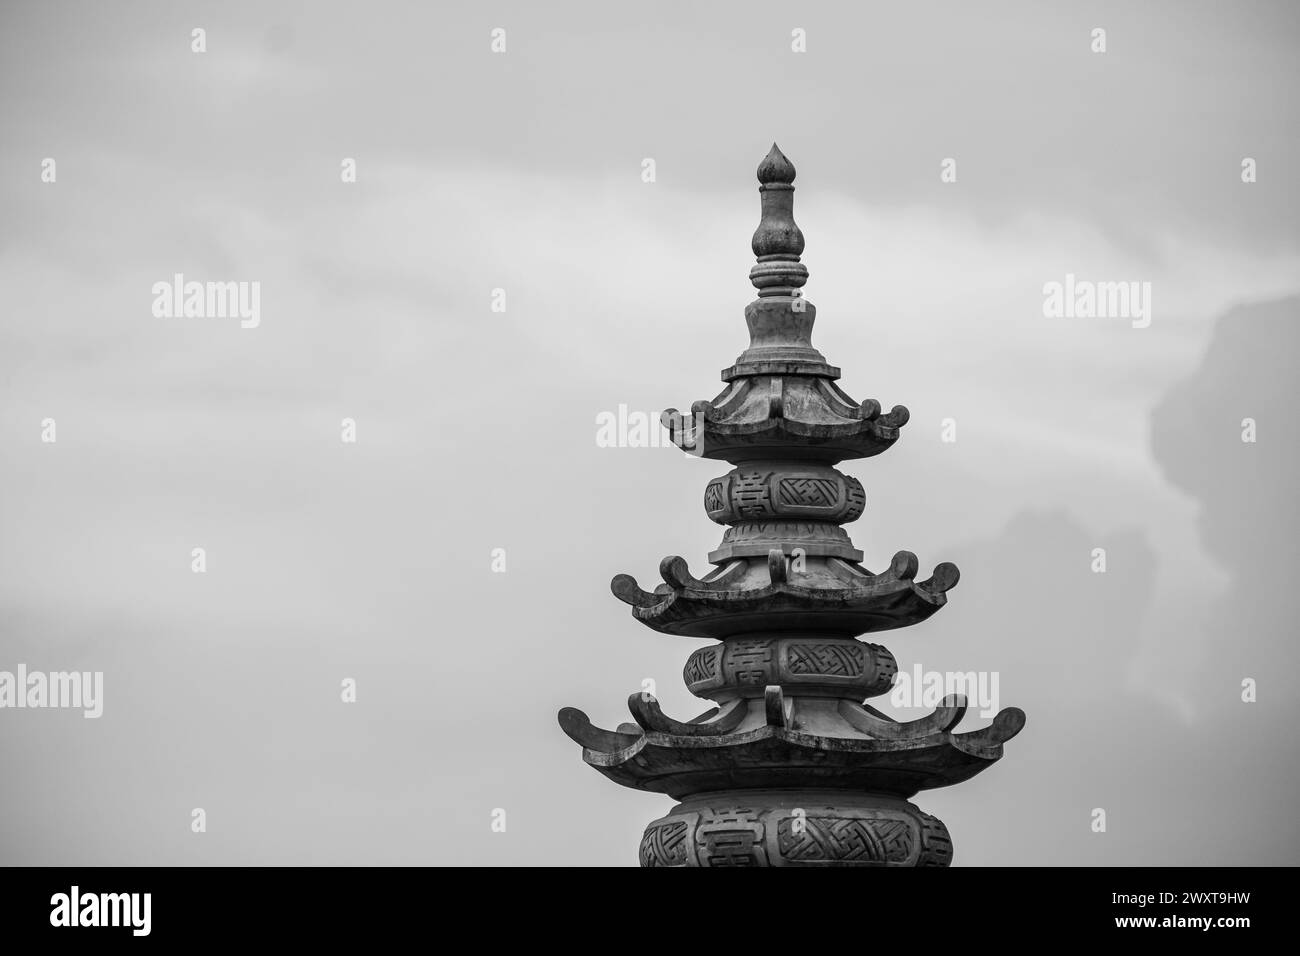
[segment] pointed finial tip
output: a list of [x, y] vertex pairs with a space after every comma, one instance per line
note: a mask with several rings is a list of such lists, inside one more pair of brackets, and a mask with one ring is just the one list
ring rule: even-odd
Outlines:
[[763, 185], [774, 184], [790, 184], [796, 176], [796, 169], [774, 141], [770, 150], [759, 166], [757, 172], [758, 181]]

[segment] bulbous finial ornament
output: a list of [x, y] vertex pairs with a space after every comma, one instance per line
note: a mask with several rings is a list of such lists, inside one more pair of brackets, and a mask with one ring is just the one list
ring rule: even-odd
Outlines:
[[788, 185], [792, 183], [796, 174], [795, 167], [781, 151], [778, 145], [774, 142], [770, 150], [757, 169], [757, 178], [761, 185], [780, 184]]
[[750, 278], [762, 297], [793, 296], [807, 281], [807, 269], [798, 262], [805, 245], [803, 234], [793, 219], [793, 180], [797, 174], [794, 166], [774, 142], [772, 147], [757, 169], [761, 202], [761, 220], [752, 240], [751, 247], [759, 262], [751, 271]]

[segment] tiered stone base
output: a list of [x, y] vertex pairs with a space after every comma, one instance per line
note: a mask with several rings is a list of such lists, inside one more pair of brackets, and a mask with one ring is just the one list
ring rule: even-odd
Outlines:
[[799, 866], [949, 866], [954, 850], [944, 823], [905, 800], [884, 796], [834, 791], [793, 792], [792, 791], [736, 791], [702, 794], [689, 798], [647, 827], [639, 848], [642, 867]]

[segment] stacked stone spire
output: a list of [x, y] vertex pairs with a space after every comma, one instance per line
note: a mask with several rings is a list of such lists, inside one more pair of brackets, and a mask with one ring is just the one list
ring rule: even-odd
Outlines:
[[917, 624], [941, 608], [959, 576], [956, 566], [942, 562], [921, 582], [917, 556], [901, 550], [881, 572], [869, 571], [844, 528], [865, 510], [864, 486], [834, 465], [879, 454], [892, 447], [909, 415], [899, 404], [885, 415], [875, 400], [856, 402], [837, 385], [841, 370], [829, 365], [810, 340], [817, 309], [802, 296], [804, 236], [793, 218], [794, 167], [775, 145], [758, 167], [762, 217], [751, 244], [757, 260], [749, 275], [759, 297], [745, 308], [750, 345], [721, 376], [726, 386], [715, 400], [694, 403], [690, 417], [669, 409], [662, 418], [675, 444], [687, 452], [735, 466], [704, 489], [706, 515], [727, 529], [708, 559], [714, 569], [696, 579], [683, 558], [670, 555], [659, 564], [663, 583], [646, 592], [630, 575], [616, 575], [610, 587], [638, 621], [662, 633], [715, 640], [688, 657], [683, 676], [691, 693], [716, 705], [690, 721], [666, 716], [652, 695], [634, 692], [628, 703], [634, 722], [600, 730], [578, 709], [564, 708], [559, 724], [583, 749], [583, 759], [618, 784], [669, 795], [681, 802], [644, 832], [639, 855], [644, 866], [790, 865], [939, 866], [950, 864], [953, 848], [943, 823], [909, 802], [918, 791], [962, 782], [992, 764], [1025, 721], [1019, 708], [1004, 709], [983, 729], [956, 734], [967, 704], [960, 694], [947, 698], [928, 717], [900, 722], [866, 702], [887, 693], [898, 667], [889, 649], [858, 637]]

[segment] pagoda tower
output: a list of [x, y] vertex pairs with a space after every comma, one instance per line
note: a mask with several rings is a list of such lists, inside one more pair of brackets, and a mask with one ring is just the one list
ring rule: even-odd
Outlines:
[[840, 374], [810, 342], [817, 309], [801, 295], [809, 273], [800, 260], [805, 240], [793, 217], [794, 167], [775, 145], [757, 168], [762, 216], [751, 245], [757, 260], [749, 275], [759, 297], [745, 308], [750, 345], [721, 376], [726, 388], [712, 401], [696, 402], [689, 417], [668, 409], [662, 420], [679, 449], [735, 466], [704, 489], [707, 517], [726, 528], [707, 574], [696, 579], [681, 556], [660, 562], [661, 584], [646, 592], [629, 575], [616, 575], [610, 587], [638, 621], [662, 633], [716, 640], [689, 655], [683, 674], [690, 693], [717, 705], [690, 721], [667, 717], [651, 694], [633, 693], [627, 702], [634, 722], [599, 730], [576, 708], [560, 710], [559, 725], [583, 750], [583, 759], [617, 784], [673, 796], [679, 803], [647, 827], [638, 851], [642, 866], [947, 866], [954, 853], [946, 825], [909, 801], [919, 791], [964, 782], [1002, 757], [1002, 744], [1020, 732], [1026, 716], [1017, 708], [1003, 709], [986, 728], [956, 734], [967, 704], [961, 695], [946, 697], [930, 716], [900, 722], [866, 702], [889, 692], [898, 666], [888, 648], [857, 637], [918, 624], [939, 610], [959, 578], [956, 566], [943, 562], [919, 582], [917, 556], [902, 550], [879, 572], [868, 571], [843, 526], [864, 513], [863, 484], [834, 467], [842, 461], [872, 457], [891, 448], [910, 415], [902, 405], [884, 413], [876, 400], [855, 402], [836, 384]]

